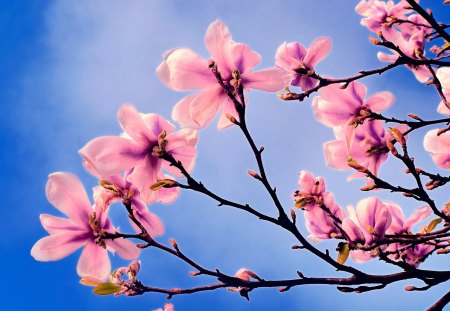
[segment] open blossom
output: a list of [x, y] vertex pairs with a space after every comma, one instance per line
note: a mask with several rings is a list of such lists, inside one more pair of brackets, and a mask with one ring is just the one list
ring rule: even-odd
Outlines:
[[450, 169], [450, 132], [446, 132], [442, 134], [438, 135], [439, 130], [435, 129], [430, 131], [425, 135], [423, 144], [425, 150], [431, 154], [432, 159], [436, 165], [442, 168], [446, 169]]
[[[386, 141], [394, 138], [384, 129], [382, 120], [372, 120], [365, 122], [356, 128], [354, 139], [351, 145], [348, 148], [345, 141], [345, 135], [343, 127], [336, 127], [334, 130], [337, 140], [326, 142], [324, 145], [324, 151], [327, 165], [336, 169], [344, 170], [349, 169], [347, 159], [349, 155], [361, 165], [367, 167], [376, 177], [382, 163], [386, 161], [389, 151], [386, 145]], [[349, 179], [364, 177], [366, 174], [359, 172], [354, 172]], [[404, 132], [405, 128], [401, 126], [397, 128]]]
[[[359, 201], [355, 209], [351, 206], [348, 207], [348, 220], [343, 220], [343, 229], [351, 240], [351, 242], [360, 243], [366, 246], [371, 246], [378, 240], [384, 236], [390, 226], [392, 221], [392, 217], [388, 208], [382, 201], [375, 197], [370, 197]], [[376, 256], [376, 254], [369, 251], [356, 250], [352, 250], [349, 255], [357, 262], [364, 262]]]
[[327, 86], [319, 90], [320, 96], [313, 98], [312, 106], [315, 118], [321, 123], [329, 127], [343, 126], [345, 130], [345, 138], [350, 145], [355, 134], [355, 127], [364, 122], [364, 121], [371, 112], [379, 113], [385, 110], [391, 106], [395, 99], [394, 95], [388, 91], [378, 92], [366, 99], [367, 88], [361, 83], [354, 81], [349, 84], [344, 90], [337, 84]]
[[102, 231], [111, 232], [116, 231], [107, 216], [106, 211], [96, 204], [92, 207], [83, 186], [76, 176], [69, 173], [58, 172], [50, 175], [46, 188], [47, 198], [54, 206], [69, 218], [63, 218], [44, 214], [40, 216], [43, 227], [50, 235], [39, 240], [32, 248], [31, 255], [38, 261], [56, 261], [69, 255], [81, 247], [84, 247], [77, 265], [77, 271], [80, 276], [103, 280], [107, 278], [111, 269], [111, 264], [106, 250], [117, 251], [119, 256], [125, 259], [136, 259], [141, 251], [130, 241], [123, 239], [106, 240], [98, 241]]
[[[436, 75], [441, 85], [443, 93], [447, 101], [447, 103], [450, 103], [450, 68], [448, 67], [441, 67], [436, 70]], [[442, 114], [449, 116], [450, 114], [450, 110], [445, 103], [441, 100], [441, 102], [439, 103], [437, 111]]]
[[329, 54], [331, 47], [331, 40], [328, 38], [319, 38], [314, 41], [308, 49], [304, 48], [299, 42], [285, 42], [278, 47], [275, 58], [276, 65], [293, 74], [293, 80], [291, 81], [291, 85], [300, 87], [304, 92], [316, 86], [319, 81], [309, 76], [314, 73], [314, 67]]
[[[164, 60], [157, 69], [157, 75], [164, 84], [170, 88], [179, 91], [202, 89], [197, 93], [189, 95], [177, 103], [172, 112], [172, 118], [183, 127], [200, 128], [206, 127], [221, 109], [221, 113], [217, 128], [223, 129], [233, 124], [226, 118], [227, 113], [239, 119], [233, 103], [228, 97], [208, 67], [208, 62], [189, 48], [177, 48], [166, 52], [163, 56]], [[205, 44], [220, 73], [226, 87], [233, 88], [234, 80], [233, 71], [237, 70], [242, 81], [244, 90], [255, 89], [266, 91], [277, 91], [288, 85], [291, 78], [290, 74], [279, 68], [272, 68], [255, 72], [251, 70], [260, 62], [261, 57], [249, 48], [246, 44], [234, 42], [227, 26], [219, 19], [209, 25], [205, 35]]]
[[429, 206], [423, 206], [415, 210], [411, 216], [406, 220], [402, 210], [399, 206], [394, 203], [390, 202], [383, 202], [389, 210], [392, 217], [392, 222], [386, 233], [389, 234], [402, 234], [411, 232], [412, 227], [419, 222], [426, 218], [430, 216], [432, 211]]
[[[135, 217], [144, 227], [152, 237], [161, 236], [164, 232], [164, 226], [159, 217], [149, 211], [148, 208], [141, 198], [139, 190], [128, 181], [127, 177], [133, 171], [131, 170], [124, 175], [118, 175], [109, 177], [101, 181], [102, 185], [94, 188], [94, 197], [97, 205], [98, 204], [105, 210], [113, 203], [120, 200], [130, 202]], [[168, 202], [170, 198], [175, 199], [178, 193], [178, 188], [172, 188], [164, 189], [164, 188], [160, 190], [168, 196]], [[136, 232], [142, 232], [131, 219], [130, 222]]]
[[361, 21], [361, 25], [365, 26], [371, 31], [376, 33], [381, 30], [384, 33], [393, 30], [391, 26], [393, 21], [397, 19], [406, 20], [406, 14], [410, 13], [412, 9], [408, 9], [409, 5], [405, 0], [402, 0], [397, 3], [393, 1], [369, 0], [361, 0], [355, 8], [356, 12], [364, 17]]
[[172, 155], [176, 160], [181, 162], [189, 173], [193, 168], [196, 154], [197, 131], [190, 129], [184, 129], [174, 132], [174, 126], [159, 115], [153, 114], [140, 114], [133, 105], [126, 104], [121, 107], [118, 113], [119, 122], [124, 132], [121, 136], [106, 136], [93, 139], [79, 151], [84, 160], [84, 166], [89, 172], [98, 177], [107, 178], [121, 173], [133, 168], [127, 180], [137, 187], [143, 199], [147, 203], [158, 201], [166, 202], [174, 199], [166, 192], [154, 191], [149, 188], [159, 180], [165, 179], [163, 168], [177, 177], [183, 177], [179, 170], [160, 158], [165, 153]]
[[[420, 56], [424, 54], [425, 42], [425, 32], [422, 30], [412, 34], [410, 38], [405, 38], [401, 32], [397, 31], [393, 33], [386, 34], [386, 39], [394, 44], [407, 56], [411, 58], [416, 60], [420, 60]], [[413, 73], [416, 78], [419, 82], [424, 83], [428, 81], [432, 76], [432, 75], [428, 69], [425, 65], [411, 66], [413, 65], [406, 65]], [[388, 54], [383, 52], [378, 52], [377, 56], [380, 61], [394, 63], [400, 56], [397, 52], [391, 50], [392, 54]]]

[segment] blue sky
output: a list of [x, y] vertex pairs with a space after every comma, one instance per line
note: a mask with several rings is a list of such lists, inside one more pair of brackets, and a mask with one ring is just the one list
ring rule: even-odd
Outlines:
[[[57, 171], [70, 171], [78, 175], [89, 190], [97, 181], [84, 171], [77, 151], [93, 137], [121, 133], [115, 114], [122, 103], [131, 102], [143, 112], [155, 112], [169, 118], [172, 107], [186, 93], [176, 93], [163, 86], [154, 73], [163, 53], [171, 48], [187, 46], [208, 58], [202, 38], [208, 25], [218, 17], [228, 25], [236, 41], [247, 43], [264, 58], [258, 69], [273, 66], [275, 50], [283, 41], [298, 41], [307, 46], [318, 36], [332, 37], [333, 50], [330, 56], [318, 66], [317, 72], [333, 76], [344, 76], [381, 65], [376, 59], [377, 50], [367, 40], [369, 32], [358, 24], [360, 19], [353, 11], [357, 1], [320, 0], [312, 1], [197, 1], [190, 3], [179, 1], [1, 1], [0, 14], [0, 93], [2, 112], [0, 122], [3, 145], [0, 162], [4, 237], [0, 241], [0, 258], [4, 271], [0, 292], [5, 310], [98, 310], [102, 308], [110, 310], [150, 310], [164, 306], [165, 296], [150, 293], [141, 297], [100, 297], [90, 294], [90, 288], [79, 286], [75, 268], [80, 251], [58, 262], [46, 263], [36, 262], [30, 255], [31, 246], [46, 234], [39, 222], [40, 213], [59, 214], [46, 200], [44, 189], [48, 174]], [[306, 275], [335, 275], [334, 271], [305, 253], [294, 252], [290, 249], [293, 239], [280, 230], [227, 207], [216, 208], [216, 203], [195, 193], [183, 193], [174, 205], [157, 205], [151, 207], [166, 223], [166, 234], [159, 240], [166, 244], [171, 236], [184, 251], [206, 267], [217, 268], [231, 274], [245, 266], [266, 278], [292, 278], [299, 269]], [[367, 194], [357, 191], [362, 181], [346, 182], [347, 173], [327, 169], [322, 152], [322, 143], [333, 138], [332, 131], [313, 121], [309, 99], [303, 103], [279, 101], [274, 94], [250, 92], [248, 122], [258, 144], [267, 147], [264, 153], [269, 175], [287, 209], [292, 205], [291, 194], [296, 188], [298, 172], [303, 169], [326, 178], [327, 184], [341, 206], [354, 205]], [[275, 288], [253, 291], [250, 303], [225, 290], [173, 298], [176, 310], [318, 310], [358, 308], [366, 310], [391, 309], [394, 297], [402, 309], [424, 309], [447, 290], [444, 284], [425, 293], [405, 293], [402, 288], [412, 283], [402, 283], [377, 292], [362, 295], [338, 293], [334, 288], [323, 286], [297, 288], [281, 295]], [[268, 197], [245, 171], [256, 168], [250, 152], [237, 128], [218, 132], [213, 126], [200, 132], [197, 162], [194, 175], [216, 191], [237, 201], [248, 202], [267, 212], [273, 211]], [[438, 98], [431, 88], [420, 85], [405, 68], [365, 82], [370, 93], [382, 90], [392, 90], [398, 99], [388, 113], [399, 116], [413, 112], [424, 117], [434, 117]], [[190, 277], [188, 267], [175, 259], [151, 249], [142, 253], [142, 279], [145, 284], [170, 287], [184, 287], [212, 283], [211, 279]], [[412, 151], [425, 168], [435, 168], [421, 148], [423, 131], [409, 139], [416, 144]], [[391, 159], [381, 171], [384, 177], [406, 180], [400, 173], [402, 169]], [[381, 197], [403, 205], [407, 214], [421, 205], [387, 193], [380, 193]], [[130, 230], [122, 210], [116, 205], [110, 212], [114, 225]], [[359, 267], [381, 273], [394, 270], [374, 261]], [[423, 267], [442, 268], [444, 259], [434, 258]], [[436, 15], [448, 21], [449, 12], [435, 10]], [[439, 204], [445, 203], [445, 193], [441, 190], [436, 198]], [[319, 248], [334, 250], [334, 243], [320, 243]], [[117, 267], [127, 263], [113, 257], [113, 265]], [[427, 5], [436, 1], [422, 1]]]

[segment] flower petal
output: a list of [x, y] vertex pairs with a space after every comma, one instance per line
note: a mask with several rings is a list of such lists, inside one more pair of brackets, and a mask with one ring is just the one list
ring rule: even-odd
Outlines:
[[46, 194], [48, 199], [55, 207], [74, 221], [81, 228], [88, 228], [88, 217], [93, 212], [92, 207], [84, 188], [79, 179], [73, 174], [65, 172], [58, 172], [50, 174], [46, 187]]
[[124, 239], [113, 239], [115, 240], [110, 240], [106, 241], [107, 246], [111, 247], [121, 258], [128, 260], [132, 260], [138, 258], [140, 254], [140, 249], [132, 242], [128, 240]]
[[365, 101], [364, 105], [371, 109], [374, 112], [381, 112], [385, 110], [390, 107], [395, 100], [395, 97], [391, 92], [385, 91], [381, 92], [378, 92], [373, 95], [366, 101]]
[[105, 280], [109, 275], [111, 271], [111, 265], [107, 250], [96, 244], [91, 240], [89, 239], [86, 244], [79, 259], [77, 266], [77, 272], [79, 276], [84, 277], [94, 277], [100, 280]]
[[53, 235], [66, 232], [69, 231], [77, 231], [82, 230], [73, 220], [65, 218], [58, 217], [46, 214], [42, 214], [41, 213], [40, 218], [41, 223], [44, 228], [49, 234]]
[[144, 122], [142, 118], [139, 114], [135, 107], [130, 104], [125, 104], [120, 107], [118, 114], [118, 119], [121, 126], [124, 131], [135, 141], [140, 144], [148, 144], [149, 140], [149, 137], [155, 139], [151, 136], [151, 132]]
[[315, 40], [314, 41], [309, 48], [307, 53], [303, 61], [307, 65], [312, 68], [313, 67], [327, 56], [331, 50], [332, 46], [331, 41], [331, 39], [326, 37], [322, 37]]
[[198, 89], [204, 88], [217, 83], [216, 79], [209, 69], [208, 66], [208, 62], [193, 51], [186, 48], [178, 48], [166, 52], [163, 56], [163, 61], [156, 70], [156, 73], [160, 80], [168, 87], [174, 90], [179, 91]]
[[291, 80], [292, 80], [294, 75], [280, 68], [271, 68], [263, 70], [256, 72], [247, 72], [242, 74], [241, 77], [243, 81], [244, 89], [258, 89], [263, 91], [272, 92], [278, 91], [289, 85]]
[[59, 233], [59, 234], [48, 236], [41, 239], [35, 243], [31, 250], [31, 256], [35, 259], [39, 261], [54, 261], [59, 260], [69, 255], [75, 251], [79, 248], [83, 246], [86, 241], [87, 236], [85, 232], [74, 232], [70, 231], [70, 232]]
[[87, 143], [83, 148], [79, 150], [79, 153], [84, 159], [83, 163], [86, 169], [95, 176], [99, 177], [107, 177], [121, 173], [135, 166], [142, 161], [148, 151], [148, 146], [136, 144], [134, 141], [123, 137], [109, 136], [105, 136], [96, 138]]
[[206, 32], [204, 40], [206, 46], [208, 50], [211, 54], [212, 58], [217, 64], [219, 70], [222, 74], [226, 72], [230, 72], [235, 69], [232, 63], [228, 54], [228, 50], [233, 42], [231, 34], [227, 26], [220, 20], [217, 20], [210, 24]]

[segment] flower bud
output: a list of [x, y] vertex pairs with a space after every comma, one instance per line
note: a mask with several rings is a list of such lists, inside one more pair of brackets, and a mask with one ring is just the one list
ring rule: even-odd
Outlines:
[[225, 115], [228, 120], [232, 123], [234, 124], [238, 124], [238, 122], [235, 117], [227, 113], [225, 114], [227, 115]]
[[388, 139], [386, 141], [386, 145], [389, 150], [392, 154], [392, 155], [397, 156], [398, 156], [398, 152], [393, 143]]
[[380, 42], [375, 38], [373, 36], [369, 36], [369, 40], [372, 44], [376, 45], [380, 45], [381, 42]]
[[140, 261], [136, 260], [135, 260], [131, 262], [126, 271], [127, 275], [130, 280], [134, 281], [136, 276], [139, 272], [140, 268]]
[[347, 164], [352, 168], [358, 171], [363, 173], [367, 173], [368, 171], [367, 167], [361, 165], [354, 159], [350, 156], [348, 156], [347, 159]]
[[403, 148], [406, 144], [406, 141], [402, 132], [396, 128], [389, 127], [388, 130], [391, 136], [399, 142], [402, 146]]
[[417, 288], [414, 286], [411, 285], [407, 286], [404, 288], [406, 292], [407, 291], [413, 291]]
[[260, 175], [256, 173], [256, 172], [252, 170], [248, 170], [248, 174], [256, 179], [260, 180], [261, 179]]

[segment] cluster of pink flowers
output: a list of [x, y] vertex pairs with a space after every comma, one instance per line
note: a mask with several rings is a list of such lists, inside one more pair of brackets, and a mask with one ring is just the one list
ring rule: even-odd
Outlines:
[[417, 209], [409, 218], [405, 219], [402, 209], [394, 203], [382, 201], [374, 196], [359, 201], [355, 208], [348, 206], [348, 215], [335, 203], [333, 194], [326, 191], [323, 177], [315, 177], [309, 172], [303, 171], [300, 173], [299, 184], [300, 190], [294, 191], [293, 198], [295, 207], [303, 209], [306, 227], [311, 234], [309, 238], [315, 241], [335, 238], [347, 241], [350, 246], [350, 256], [357, 262], [364, 262], [379, 255], [379, 251], [386, 251], [392, 260], [402, 260], [411, 265], [418, 266], [434, 249], [434, 245], [422, 244], [403, 249], [406, 245], [397, 242], [378, 244], [386, 234], [411, 234], [412, 227], [417, 223], [430, 216], [431, 212], [430, 207], [426, 206]]
[[[425, 44], [426, 36], [432, 32], [432, 29], [424, 18], [412, 10], [407, 2], [402, 0], [395, 4], [394, 1], [368, 0], [361, 0], [354, 10], [365, 18], [361, 19], [361, 24], [394, 44], [408, 57], [419, 60], [425, 53]], [[419, 82], [423, 83], [429, 80], [432, 76], [429, 70], [424, 65], [416, 66], [408, 66]], [[385, 62], [394, 62], [399, 58], [400, 54], [396, 52], [389, 54], [378, 52], [378, 60]]]

